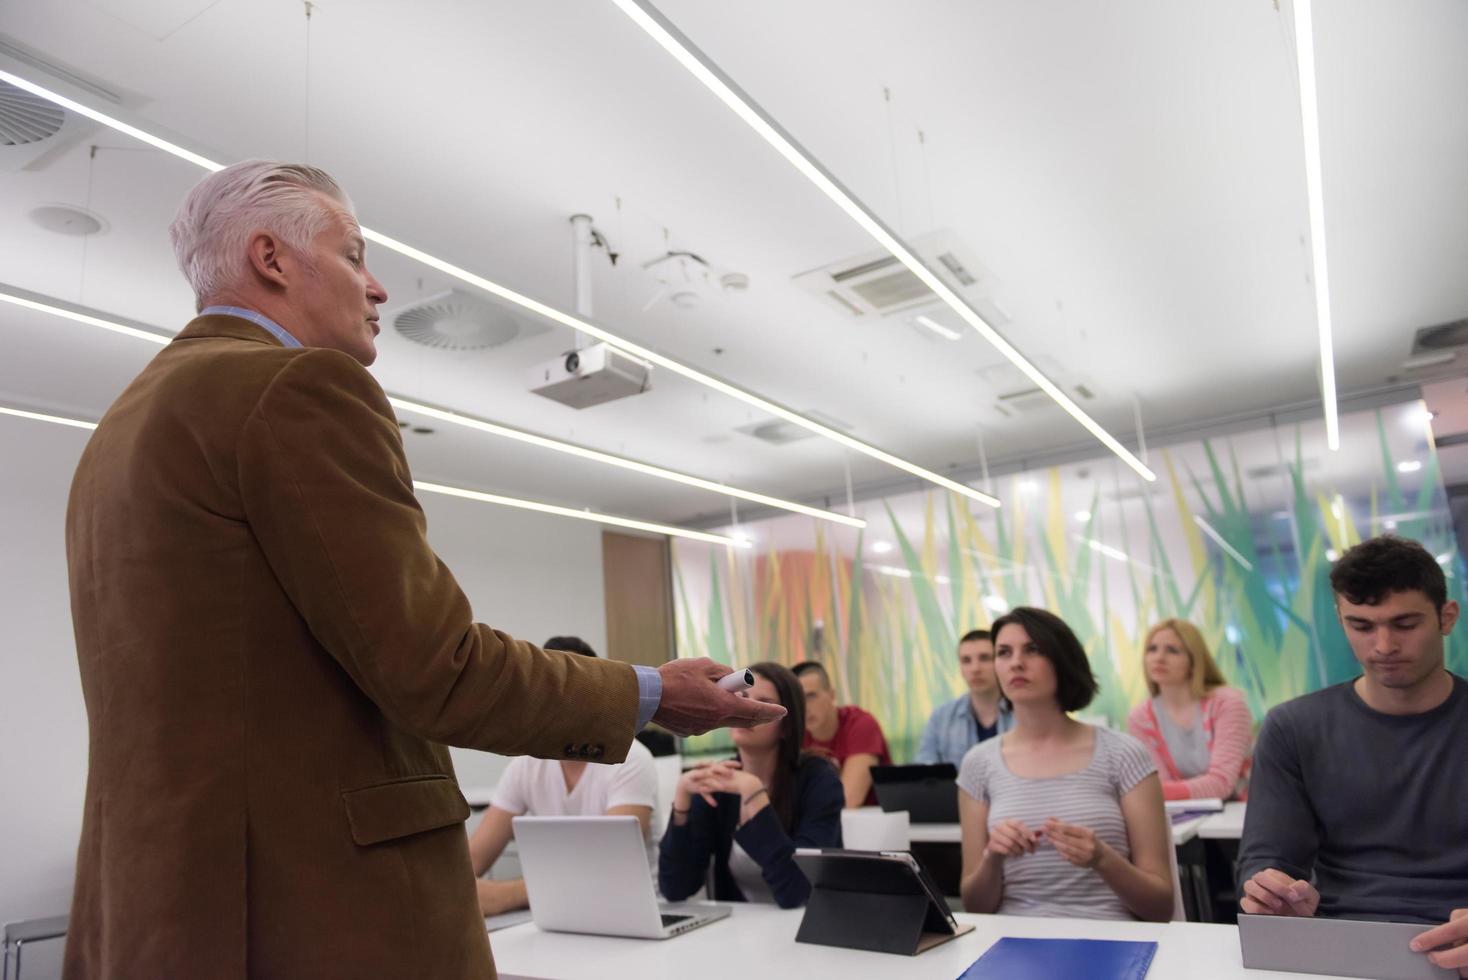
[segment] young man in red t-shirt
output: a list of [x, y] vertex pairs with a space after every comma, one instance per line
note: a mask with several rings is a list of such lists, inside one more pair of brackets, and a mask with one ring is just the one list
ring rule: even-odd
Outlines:
[[806, 660], [793, 668], [805, 691], [806, 705], [806, 728], [804, 748], [828, 755], [839, 767], [845, 794], [845, 806], [849, 808], [876, 804], [871, 769], [874, 765], [891, 765], [892, 761], [884, 735], [876, 718], [862, 708], [852, 705], [838, 706], [829, 676], [822, 664]]

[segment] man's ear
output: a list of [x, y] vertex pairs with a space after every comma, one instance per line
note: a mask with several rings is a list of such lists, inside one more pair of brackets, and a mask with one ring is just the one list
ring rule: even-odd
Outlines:
[[1444, 605], [1440, 613], [1440, 631], [1445, 636], [1451, 633], [1460, 613], [1460, 605], [1455, 601], [1449, 600]]
[[272, 233], [265, 231], [256, 231], [250, 237], [247, 244], [247, 255], [253, 273], [260, 280], [280, 289], [285, 289], [289, 279], [289, 261], [285, 258], [283, 245]]

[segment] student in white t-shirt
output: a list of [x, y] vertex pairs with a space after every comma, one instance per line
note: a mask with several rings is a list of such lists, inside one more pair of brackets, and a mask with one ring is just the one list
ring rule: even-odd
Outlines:
[[[633, 742], [623, 763], [613, 765], [575, 761], [546, 760], [523, 756], [514, 758], [495, 787], [492, 804], [470, 838], [469, 845], [481, 913], [487, 916], [529, 907], [523, 879], [492, 880], [484, 878], [513, 835], [511, 818], [522, 815], [545, 816], [634, 815], [640, 822], [652, 861], [651, 816], [657, 805], [657, 776], [651, 752], [638, 741]], [[575, 637], [553, 637], [542, 648], [596, 656], [590, 645]]]

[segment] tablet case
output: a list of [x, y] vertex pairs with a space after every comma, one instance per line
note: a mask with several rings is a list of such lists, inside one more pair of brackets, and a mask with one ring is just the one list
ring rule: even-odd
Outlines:
[[813, 886], [796, 939], [800, 942], [912, 956], [973, 930], [973, 925], [960, 926], [916, 859], [906, 852], [863, 852], [829, 849], [822, 851], [798, 850], [794, 858]]

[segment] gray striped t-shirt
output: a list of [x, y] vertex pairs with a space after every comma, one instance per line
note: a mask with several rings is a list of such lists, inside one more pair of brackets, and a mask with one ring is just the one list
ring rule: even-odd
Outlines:
[[[978, 744], [963, 757], [957, 785], [975, 799], [989, 804], [988, 827], [1009, 818], [1022, 821], [1030, 830], [1038, 830], [1051, 815], [1071, 824], [1087, 827], [1128, 861], [1131, 851], [1119, 799], [1157, 769], [1146, 747], [1134, 737], [1095, 726], [1093, 758], [1083, 770], [1055, 778], [1033, 779], [1015, 776], [1005, 764], [1001, 751], [1002, 736]], [[1125, 920], [1134, 918], [1096, 871], [1071, 865], [1043, 839], [1034, 853], [1006, 858], [1000, 914]]]

